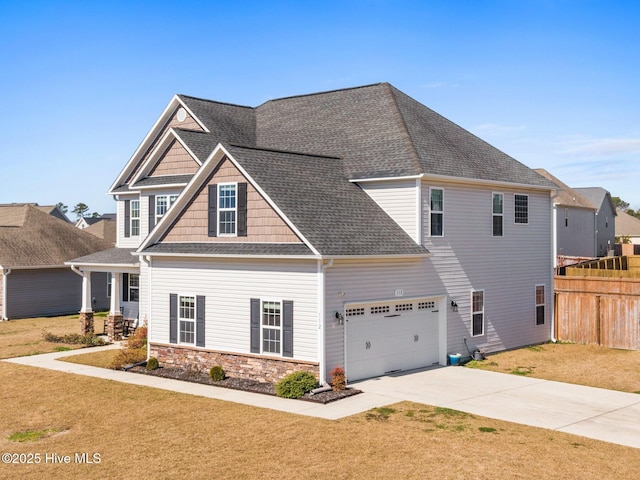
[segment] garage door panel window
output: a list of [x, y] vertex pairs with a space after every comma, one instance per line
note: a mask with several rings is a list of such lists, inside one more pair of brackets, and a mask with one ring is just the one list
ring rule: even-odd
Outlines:
[[484, 335], [484, 291], [480, 290], [478, 291], [473, 291], [472, 294], [471, 305], [472, 303], [472, 336], [480, 336]]

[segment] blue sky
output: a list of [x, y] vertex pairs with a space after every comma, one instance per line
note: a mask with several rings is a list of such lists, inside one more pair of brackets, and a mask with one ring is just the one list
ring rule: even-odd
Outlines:
[[106, 192], [175, 92], [254, 107], [270, 99], [386, 81], [530, 167], [543, 167], [572, 187], [601, 186], [630, 203], [632, 208], [640, 208], [640, 5], [639, 1], [541, 0], [396, 1], [388, 0], [350, 1], [134, 1], [62, 1], [0, 0], [0, 99], [4, 113], [0, 118], [0, 202], [64, 203], [71, 208], [80, 201], [99, 213], [115, 211], [115, 204]]

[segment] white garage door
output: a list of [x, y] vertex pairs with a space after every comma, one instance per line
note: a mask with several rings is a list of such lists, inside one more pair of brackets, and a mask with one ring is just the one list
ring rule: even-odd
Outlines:
[[439, 359], [439, 305], [437, 299], [422, 299], [416, 300], [395, 301], [355, 305], [348, 305], [345, 311], [346, 339], [346, 375], [350, 381], [437, 364]]

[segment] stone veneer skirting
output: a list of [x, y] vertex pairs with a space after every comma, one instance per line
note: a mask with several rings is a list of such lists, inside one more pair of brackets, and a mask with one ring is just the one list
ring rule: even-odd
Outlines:
[[161, 366], [196, 369], [195, 370], [208, 373], [211, 367], [218, 365], [224, 369], [227, 376], [250, 379], [265, 383], [274, 383], [290, 373], [301, 370], [310, 372], [319, 378], [319, 364], [311, 362], [304, 362], [280, 358], [268, 358], [252, 355], [236, 354], [212, 351], [180, 346], [155, 344], [150, 343], [150, 357], [157, 358]]

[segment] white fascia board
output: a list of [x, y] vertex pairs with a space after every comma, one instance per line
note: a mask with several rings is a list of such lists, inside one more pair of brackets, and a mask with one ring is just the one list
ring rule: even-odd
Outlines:
[[427, 174], [422, 177], [425, 181], [434, 180], [437, 182], [441, 182], [472, 185], [473, 186], [506, 187], [529, 190], [550, 192], [556, 189], [550, 186], [542, 186], [526, 184], [522, 184], [513, 182], [499, 181], [458, 177], [442, 175], [437, 175]]
[[287, 259], [316, 261], [320, 259], [321, 257], [314, 255], [283, 255], [251, 254], [208, 254], [200, 253], [202, 254], [188, 253], [160, 253], [137, 251], [133, 253], [138, 256], [161, 257], [202, 258], [224, 258], [247, 259]]
[[130, 185], [135, 185], [141, 178], [145, 177], [157, 160], [159, 160], [160, 155], [165, 152], [169, 145], [175, 140], [177, 140], [195, 161], [200, 167], [202, 163], [196, 156], [187, 146], [177, 134], [173, 128], [170, 128], [158, 143], [138, 172], [131, 180]]
[[179, 105], [184, 106], [176, 94], [170, 101], [147, 134], [137, 148], [118, 177], [109, 189], [109, 193], [123, 182], [125, 178], [132, 172], [137, 164], [141, 152], [145, 150], [156, 136], [159, 126], [166, 122], [171, 112]]
[[137, 186], [136, 188], [139, 190], [153, 190], [151, 189], [158, 190], [167, 189], [184, 188], [189, 183], [177, 183], [173, 184], [152, 185], [146, 186]]
[[424, 178], [424, 174], [417, 174], [419, 175], [404, 176], [390, 177], [370, 178], [350, 179], [349, 181], [352, 183], [379, 182], [391, 181], [406, 180], [412, 180]]
[[135, 273], [135, 272], [139, 271], [139, 263], [133, 264], [117, 264], [89, 263], [85, 263], [65, 262], [65, 265], [73, 266], [81, 270], [101, 272], [120, 272], [124, 273], [131, 272]]
[[108, 193], [113, 195], [113, 190], [122, 183], [127, 176], [131, 174], [138, 162], [140, 156], [152, 142], [156, 135], [158, 128], [166, 122], [173, 111], [179, 106], [183, 107], [196, 122], [200, 125], [204, 132], [210, 133], [209, 129], [203, 124], [183, 102], [178, 95], [174, 95], [145, 137], [139, 145], [124, 168], [109, 189]]

